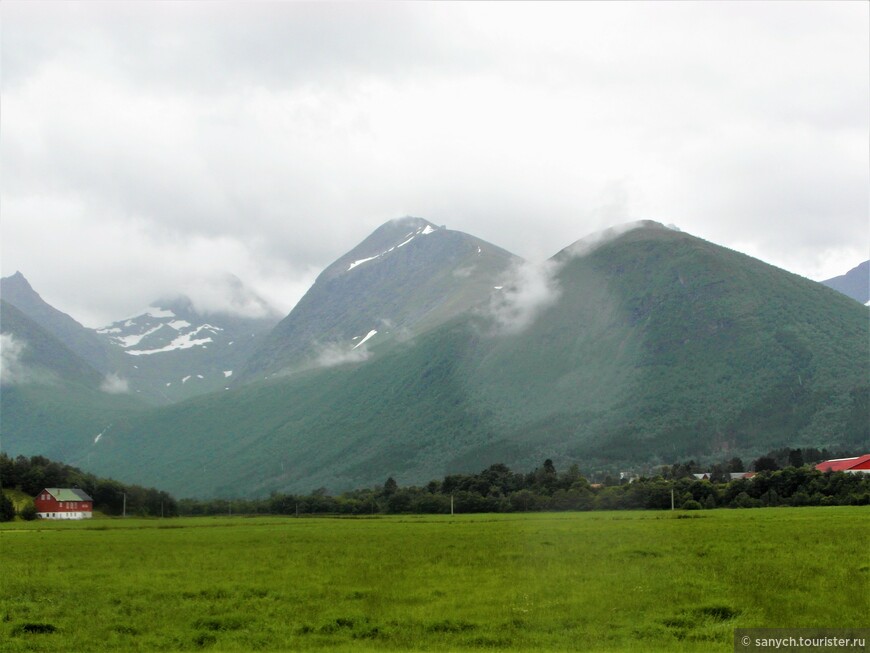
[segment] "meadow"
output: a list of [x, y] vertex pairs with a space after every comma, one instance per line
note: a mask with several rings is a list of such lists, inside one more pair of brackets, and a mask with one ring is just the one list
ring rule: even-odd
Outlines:
[[374, 651], [731, 651], [736, 627], [865, 627], [870, 609], [870, 509], [863, 507], [823, 507], [685, 512], [616, 512], [349, 518], [240, 517], [153, 519], [96, 519], [86, 522], [15, 522], [0, 526], [0, 649], [4, 651]]

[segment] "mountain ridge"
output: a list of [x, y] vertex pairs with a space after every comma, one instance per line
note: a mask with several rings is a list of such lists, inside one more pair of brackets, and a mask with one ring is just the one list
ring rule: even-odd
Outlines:
[[[262, 496], [274, 491], [308, 491], [321, 486], [338, 490], [380, 483], [390, 474], [402, 483], [422, 483], [446, 473], [472, 471], [496, 462], [528, 468], [549, 457], [560, 466], [577, 463], [583, 471], [634, 469], [679, 459], [758, 455], [780, 446], [870, 447], [867, 419], [870, 334], [865, 308], [834, 290], [694, 236], [649, 221], [624, 225], [573, 243], [542, 264], [531, 264], [497, 248], [487, 257], [487, 242], [407, 218], [388, 225], [326, 268], [300, 307], [283, 319], [306, 326], [291, 355], [225, 390], [115, 418], [98, 443], [79, 436], [67, 459], [144, 483], [161, 485], [178, 494], [206, 496]], [[41, 431], [21, 416], [22, 404], [10, 412], [14, 429], [3, 441], [36, 446]], [[289, 375], [277, 373], [298, 361], [318, 362], [323, 341], [341, 345], [332, 364], [298, 364]], [[397, 318], [384, 332], [376, 328], [384, 316]], [[287, 355], [265, 341], [260, 353]], [[455, 274], [486, 261], [477, 272]], [[461, 296], [453, 306], [448, 303], [459, 288]]]

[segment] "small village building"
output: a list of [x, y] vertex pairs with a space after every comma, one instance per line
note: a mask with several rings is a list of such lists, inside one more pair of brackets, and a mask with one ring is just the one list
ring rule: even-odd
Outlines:
[[[756, 472], [732, 472], [728, 474], [728, 481], [731, 481], [741, 479], [748, 479], [754, 477]], [[713, 472], [704, 472], [700, 473], [693, 473], [692, 476], [698, 480], [703, 480], [712, 481], [713, 476]]]
[[85, 519], [92, 518], [93, 510], [93, 499], [81, 489], [59, 488], [45, 488], [35, 497], [34, 502], [38, 517], [45, 519]]
[[827, 460], [816, 465], [815, 469], [823, 472], [832, 471], [841, 471], [851, 473], [870, 473], [870, 454], [866, 454], [861, 456], [849, 458]]

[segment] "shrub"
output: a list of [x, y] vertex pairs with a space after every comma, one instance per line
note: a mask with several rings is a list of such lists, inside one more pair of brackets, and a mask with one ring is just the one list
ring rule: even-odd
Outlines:
[[697, 501], [691, 499], [683, 503], [682, 508], [684, 510], [699, 510], [702, 508], [701, 504]]
[[19, 511], [19, 515], [23, 520], [28, 521], [32, 521], [36, 519], [38, 515], [35, 505], [31, 503], [29, 503]]

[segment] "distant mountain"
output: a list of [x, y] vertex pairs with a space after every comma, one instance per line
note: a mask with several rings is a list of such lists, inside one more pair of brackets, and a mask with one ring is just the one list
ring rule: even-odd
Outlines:
[[28, 455], [42, 454], [65, 459], [80, 459], [87, 454], [95, 438], [118, 421], [129, 418], [144, 407], [130, 394], [124, 382], [117, 375], [101, 373], [71, 350], [61, 341], [10, 303], [0, 299], [0, 353], [2, 357], [0, 368], [0, 403], [2, 410], [0, 429], [4, 451]]
[[[226, 388], [231, 378], [249, 357], [261, 339], [280, 320], [280, 315], [236, 277], [229, 274], [215, 283], [226, 309], [213, 312], [198, 311], [189, 298], [182, 295], [157, 301], [139, 315], [115, 322], [101, 329], [89, 329], [44, 301], [21, 273], [0, 280], [0, 292], [4, 303], [15, 309], [100, 374], [114, 379], [131, 394], [151, 403], [169, 403]], [[10, 309], [10, 320], [21, 321]]]
[[506, 270], [519, 259], [506, 251], [470, 235], [440, 227], [420, 218], [404, 218], [385, 223], [356, 247], [325, 269], [308, 292], [265, 340], [245, 367], [243, 380], [260, 379], [274, 374], [365, 359], [372, 348], [413, 338], [467, 311], [485, 301]]
[[[94, 469], [189, 495], [264, 495], [274, 490], [342, 489], [381, 483], [390, 474], [403, 483], [422, 483], [450, 472], [475, 470], [497, 461], [527, 469], [550, 457], [561, 467], [576, 462], [584, 472], [654, 465], [690, 458], [752, 457], [780, 446], [870, 447], [868, 430], [870, 334], [865, 308], [829, 288], [684, 233], [649, 222], [631, 225], [573, 244], [542, 265], [520, 264], [506, 252], [496, 257], [473, 291], [458, 281], [486, 247], [444, 232], [437, 256], [427, 248], [439, 231], [426, 222], [406, 223], [340, 259], [322, 274], [306, 305], [273, 332], [267, 349], [280, 360], [272, 367], [259, 359], [257, 373], [281, 369], [308, 354], [318, 342], [313, 323], [346, 346], [380, 330], [374, 320], [384, 316], [419, 329], [409, 338], [394, 337], [372, 356], [346, 359], [343, 365], [313, 367], [149, 412], [109, 432], [92, 451]], [[444, 293], [427, 313], [407, 306], [411, 298], [430, 299], [427, 271], [440, 270]], [[456, 309], [441, 312], [451, 287], [468, 293]], [[355, 298], [378, 280], [388, 290]], [[451, 266], [443, 258], [458, 247], [462, 253]], [[431, 328], [421, 329], [422, 317], [433, 315]], [[425, 262], [417, 273], [411, 267], [417, 256]], [[353, 281], [371, 263], [369, 275]]]
[[166, 403], [225, 389], [261, 339], [278, 321], [278, 316], [266, 310], [263, 317], [245, 317], [224, 312], [198, 313], [189, 297], [179, 296], [171, 299], [158, 300], [142, 314], [116, 322], [96, 331], [124, 358], [124, 373], [134, 390], [156, 401]]
[[114, 371], [110, 352], [104, 341], [92, 330], [85, 327], [71, 317], [46, 303], [33, 288], [21, 272], [17, 272], [12, 276], [0, 279], [0, 298], [15, 307], [46, 331], [63, 343], [91, 366], [104, 373]]
[[870, 261], [865, 261], [849, 271], [846, 274], [823, 281], [823, 284], [840, 292], [864, 304], [870, 303]]
[[3, 336], [3, 375], [4, 385], [24, 381], [45, 384], [52, 384], [62, 380], [92, 388], [98, 388], [103, 375], [71, 350], [62, 342], [28, 317], [16, 307], [0, 298], [0, 332]]

